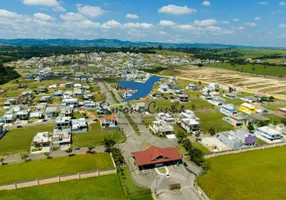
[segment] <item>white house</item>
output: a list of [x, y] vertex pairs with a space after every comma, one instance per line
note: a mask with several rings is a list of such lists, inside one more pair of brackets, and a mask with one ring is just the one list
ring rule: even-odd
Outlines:
[[269, 143], [281, 142], [282, 141], [282, 137], [280, 132], [275, 129], [268, 126], [262, 126], [264, 127], [260, 127], [256, 130], [255, 135], [259, 138]]
[[231, 104], [225, 104], [221, 106], [220, 111], [222, 113], [228, 116], [230, 116], [234, 114], [237, 114], [237, 111], [235, 106]]

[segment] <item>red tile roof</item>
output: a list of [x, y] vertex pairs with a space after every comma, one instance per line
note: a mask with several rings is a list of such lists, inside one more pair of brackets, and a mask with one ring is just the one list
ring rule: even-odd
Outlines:
[[[165, 148], [161, 148], [153, 146], [152, 146], [147, 149], [143, 151], [135, 152], [133, 152], [133, 154], [135, 158], [136, 164], [137, 166], [141, 166], [145, 165], [161, 163], [178, 160], [182, 159], [182, 154], [181, 156], [177, 148], [171, 147]], [[156, 159], [159, 157], [161, 157], [160, 159]]]

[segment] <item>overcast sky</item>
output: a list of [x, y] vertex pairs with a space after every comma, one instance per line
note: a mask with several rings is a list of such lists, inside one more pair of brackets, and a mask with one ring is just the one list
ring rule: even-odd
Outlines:
[[149, 41], [164, 42], [187, 43], [213, 43], [234, 44], [264, 46], [282, 46], [286, 47], [286, 2], [275, 0], [262, 1], [256, 0], [211, 0], [209, 1], [197, 0], [105, 0], [2, 0], [0, 7], [0, 38], [38, 38], [42, 39], [55, 38], [90, 39], [106, 38], [135, 41]]

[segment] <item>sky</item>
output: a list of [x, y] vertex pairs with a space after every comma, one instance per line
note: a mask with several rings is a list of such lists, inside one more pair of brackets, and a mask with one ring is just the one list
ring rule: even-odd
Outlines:
[[86, 0], [1, 0], [0, 9], [0, 38], [8, 39], [23, 38], [48, 39], [60, 38], [75, 39], [96, 39], [101, 38], [127, 40], [130, 41], [143, 41], [177, 43], [214, 43], [259, 46], [273, 46], [286, 47], [286, 1], [276, 0], [211, 0], [207, 1], [201, 0]]

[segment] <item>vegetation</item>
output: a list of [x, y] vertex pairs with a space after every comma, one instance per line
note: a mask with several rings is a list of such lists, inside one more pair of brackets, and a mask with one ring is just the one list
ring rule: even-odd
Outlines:
[[237, 200], [244, 199], [258, 199], [262, 200], [275, 199], [283, 199], [286, 194], [284, 187], [286, 181], [284, 177], [286, 176], [286, 170], [280, 166], [285, 166], [285, 153], [286, 147], [279, 147], [258, 151], [254, 151], [238, 154], [227, 155], [209, 159], [208, 161], [209, 165], [209, 171], [204, 175], [198, 178], [198, 183], [211, 199]]
[[20, 75], [15, 71], [11, 68], [9, 67], [3, 67], [3, 65], [0, 60], [0, 77], [1, 77], [0, 81], [0, 85], [8, 82], [12, 80], [20, 77]]
[[78, 134], [74, 134], [72, 135], [73, 145], [76, 146], [83, 147], [91, 145], [94, 146], [102, 145], [102, 143], [103, 139], [107, 136], [120, 143], [125, 141], [127, 139], [122, 131], [106, 130], [102, 130], [102, 129], [99, 122], [97, 122], [95, 123], [90, 124], [88, 132], [86, 132]]
[[57, 199], [66, 200], [76, 199], [87, 200], [93, 199], [108, 200], [121, 200], [128, 199], [123, 197], [117, 177], [117, 175], [108, 175], [86, 179], [76, 180], [64, 182], [45, 185], [34, 187], [20, 189], [7, 191], [0, 191], [0, 199], [10, 200], [21, 199], [30, 200], [34, 200], [36, 196], [38, 199], [51, 200]]
[[217, 132], [232, 130], [235, 128], [230, 124], [221, 119], [225, 116], [224, 115], [217, 111], [212, 111], [214, 112], [200, 112], [196, 113], [197, 117], [200, 118], [201, 121], [200, 126], [203, 132], [204, 133], [208, 133], [209, 129], [212, 127], [214, 128], [216, 132]]
[[45, 160], [34, 160], [30, 162], [25, 162], [0, 166], [0, 184], [28, 180], [34, 179], [61, 175], [87, 171], [105, 169], [112, 168], [113, 164], [109, 154], [105, 153], [100, 153], [93, 155], [78, 155], [71, 157], [67, 157], [57, 158]]
[[277, 76], [282, 77], [280, 76], [285, 76], [286, 72], [286, 67], [282, 66], [271, 66], [260, 64], [254, 64], [248, 63], [244, 64], [244, 63], [240, 65], [236, 64], [226, 63], [216, 63], [214, 64], [208, 64], [205, 66], [209, 67], [225, 69], [241, 72], [249, 73], [254, 74], [262, 75]]

